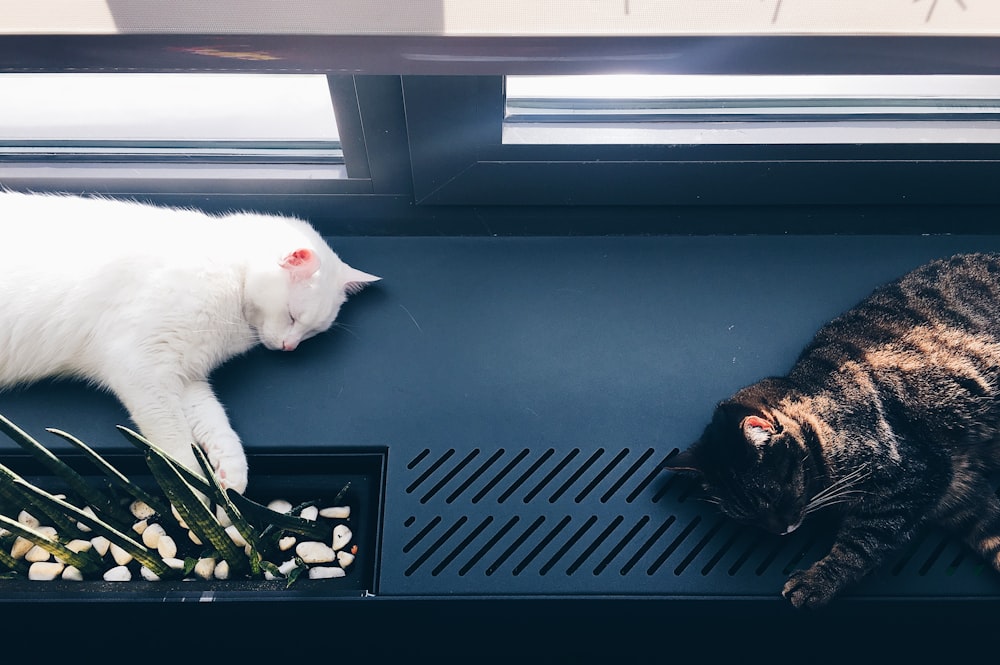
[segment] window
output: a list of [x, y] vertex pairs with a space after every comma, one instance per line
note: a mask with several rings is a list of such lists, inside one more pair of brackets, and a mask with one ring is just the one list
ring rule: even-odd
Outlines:
[[355, 131], [353, 163], [346, 158], [335, 106], [358, 113], [351, 79], [337, 83], [324, 75], [199, 72], [195, 73], [66, 73], [0, 74], [0, 184], [16, 187], [22, 183], [65, 190], [82, 189], [113, 192], [244, 192], [289, 191], [308, 192], [363, 191], [367, 167], [358, 118], [347, 117], [347, 127]]
[[830, 144], [861, 143], [1000, 143], [1000, 76], [922, 75], [615, 75], [517, 76], [505, 78], [504, 144]]

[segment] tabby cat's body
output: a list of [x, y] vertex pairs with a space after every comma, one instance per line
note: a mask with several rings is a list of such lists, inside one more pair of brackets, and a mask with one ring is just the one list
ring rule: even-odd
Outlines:
[[786, 377], [770, 378], [745, 388], [718, 405], [713, 419], [697, 443], [667, 462], [668, 467], [698, 474], [707, 492], [726, 515], [782, 534], [792, 532], [809, 513], [824, 508], [841, 512], [840, 526], [832, 550], [808, 569], [793, 573], [782, 592], [796, 607], [819, 607], [897, 553], [922, 525], [930, 520], [953, 530], [992, 565], [1000, 570], [1000, 502], [986, 476], [1000, 465], [1000, 255], [973, 254], [932, 262], [881, 288], [852, 309], [821, 328]]

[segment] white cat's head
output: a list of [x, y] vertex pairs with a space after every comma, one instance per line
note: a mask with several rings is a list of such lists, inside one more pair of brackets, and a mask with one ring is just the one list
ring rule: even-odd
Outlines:
[[265, 347], [272, 350], [293, 351], [302, 341], [327, 330], [331, 327], [348, 295], [356, 293], [370, 283], [381, 279], [345, 264], [325, 243], [318, 246], [300, 247], [290, 251], [272, 265], [253, 270], [247, 274], [245, 286], [245, 315]]

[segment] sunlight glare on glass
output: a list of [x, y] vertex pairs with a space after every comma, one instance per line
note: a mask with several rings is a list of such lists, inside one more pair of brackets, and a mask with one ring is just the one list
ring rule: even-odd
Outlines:
[[337, 142], [339, 137], [325, 75], [260, 74], [116, 74], [0, 74], [0, 139], [53, 141], [74, 140], [206, 142], [210, 141], [311, 142]]
[[771, 143], [1000, 142], [1000, 75], [572, 75], [568, 76], [507, 76], [505, 82], [506, 103], [502, 137], [505, 143], [546, 144], [644, 143], [648, 144], [697, 143]]

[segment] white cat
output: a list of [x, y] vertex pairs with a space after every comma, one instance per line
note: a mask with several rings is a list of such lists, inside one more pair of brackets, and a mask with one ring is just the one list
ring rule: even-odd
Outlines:
[[195, 210], [160, 207], [132, 202], [75, 196], [0, 192], [0, 388], [60, 375], [84, 378], [112, 392], [123, 403], [141, 434], [190, 468], [199, 469], [189, 446], [195, 440], [206, 452], [223, 484], [243, 493], [249, 473], [242, 445], [207, 379], [221, 363], [261, 342], [269, 349], [291, 351], [303, 340], [330, 328], [347, 297], [379, 278], [347, 266], [308, 223], [289, 217], [248, 213], [210, 215]]

